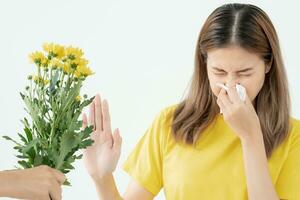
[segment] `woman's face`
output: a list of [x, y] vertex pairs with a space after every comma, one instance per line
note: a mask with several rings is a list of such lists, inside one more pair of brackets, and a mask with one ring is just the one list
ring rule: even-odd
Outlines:
[[220, 87], [216, 86], [216, 83], [221, 83], [226, 85], [229, 87], [233, 87], [238, 83], [245, 87], [247, 94], [252, 102], [254, 102], [255, 98], [264, 84], [265, 74], [270, 70], [265, 65], [264, 61], [257, 55], [249, 52], [242, 48], [237, 46], [232, 46], [224, 48], [214, 49], [207, 52], [207, 68], [210, 85], [214, 95], [217, 97], [221, 89]]

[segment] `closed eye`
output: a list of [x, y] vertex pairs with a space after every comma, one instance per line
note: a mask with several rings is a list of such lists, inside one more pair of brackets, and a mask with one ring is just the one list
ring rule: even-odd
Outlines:
[[226, 73], [225, 72], [218, 72], [216, 73], [213, 74], [220, 76], [222, 75], [226, 75]]
[[214, 74], [217, 75], [226, 75], [227, 73], [227, 72], [221, 69], [216, 68], [215, 70], [214, 68]]
[[[254, 70], [253, 69], [252, 67], [248, 68], [247, 68], [236, 71], [237, 74], [244, 76], [249, 76], [253, 73], [250, 73]], [[216, 67], [212, 67], [212, 70], [213, 68], [215, 74], [218, 75], [225, 75], [227, 72], [220, 68]]]
[[242, 76], [246, 76], [247, 77], [253, 75], [251, 74], [242, 74], [242, 73], [238, 75]]

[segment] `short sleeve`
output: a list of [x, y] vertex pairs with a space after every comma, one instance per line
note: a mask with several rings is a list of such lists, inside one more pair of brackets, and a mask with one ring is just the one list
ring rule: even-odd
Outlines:
[[164, 129], [164, 123], [165, 119], [164, 111], [161, 111], [156, 117], [151, 125], [144, 134], [131, 153], [123, 165], [123, 169], [134, 179], [141, 184], [144, 188], [150, 192], [155, 196], [158, 194], [162, 187], [162, 158], [163, 154], [162, 150]]
[[300, 128], [299, 123], [294, 130], [294, 134], [292, 136], [291, 134], [292, 138], [290, 145], [290, 149], [286, 160], [283, 165], [282, 169], [279, 175], [278, 180], [276, 184], [276, 189], [280, 198], [290, 200], [300, 200]]

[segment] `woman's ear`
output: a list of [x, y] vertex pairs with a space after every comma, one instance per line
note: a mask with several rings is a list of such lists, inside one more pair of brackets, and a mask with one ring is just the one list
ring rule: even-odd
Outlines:
[[266, 75], [270, 70], [271, 69], [271, 65], [266, 65], [265, 70]]
[[266, 75], [270, 70], [273, 64], [273, 56], [272, 54], [270, 61], [265, 65], [265, 67], [266, 65], [265, 70]]

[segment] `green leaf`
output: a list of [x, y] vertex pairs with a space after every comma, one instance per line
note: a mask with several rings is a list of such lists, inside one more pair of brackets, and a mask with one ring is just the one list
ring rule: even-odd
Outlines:
[[[59, 155], [59, 148], [58, 141], [57, 137], [54, 137], [52, 141], [51, 148], [48, 148], [47, 150], [48, 158], [52, 163], [56, 163], [58, 159]], [[54, 165], [53, 167], [55, 167]]]
[[79, 91], [82, 85], [80, 80], [74, 87], [70, 88], [70, 89], [65, 101], [63, 101], [62, 106], [62, 112], [65, 112], [72, 103], [76, 101], [75, 98], [77, 95], [78, 97]]
[[93, 126], [91, 125], [92, 126], [87, 126], [84, 130], [79, 133], [79, 134], [81, 138], [81, 140], [88, 138], [93, 131]]
[[71, 186], [71, 183], [66, 179], [64, 183], [62, 184], [66, 186]]
[[38, 166], [42, 164], [43, 159], [39, 154], [35, 154], [37, 155], [35, 156], [33, 165], [36, 166]]
[[67, 170], [76, 169], [69, 163], [75, 162], [73, 160], [72, 162], [69, 160], [66, 162], [64, 162], [63, 167], [63, 169]]
[[19, 145], [21, 146], [17, 146], [13, 147], [13, 149], [18, 150], [21, 154], [23, 146]]
[[28, 141], [29, 142], [33, 140], [33, 135], [31, 131], [28, 127], [25, 127], [24, 130], [25, 133]]
[[19, 133], [18, 134], [21, 139], [21, 141], [23, 141], [26, 145], [27, 141], [26, 138], [22, 135]]
[[27, 159], [29, 157], [27, 156], [22, 155], [18, 155], [15, 157], [23, 159]]
[[23, 160], [17, 162], [25, 169], [28, 168], [31, 168], [31, 165], [27, 162]]
[[76, 118], [75, 116], [74, 118], [70, 123], [69, 128], [68, 126], [68, 131], [73, 132], [71, 131], [79, 130], [81, 128], [82, 124], [80, 121], [76, 121], [79, 120], [77, 118], [79, 117]]
[[34, 100], [34, 102], [32, 102], [27, 98], [29, 97], [26, 97], [22, 100], [24, 100], [25, 104], [28, 109], [30, 115], [33, 121], [33, 122], [37, 129], [40, 134], [42, 134], [41, 121], [38, 115], [39, 112], [38, 107], [38, 101], [35, 97]]
[[25, 97], [25, 95], [24, 94], [20, 92], [20, 95], [23, 100]]
[[66, 133], [62, 135], [60, 146], [60, 154], [55, 168], [58, 169], [60, 169], [62, 165], [64, 160], [68, 153], [70, 153], [73, 149], [73, 148], [77, 147], [80, 142], [80, 139], [76, 137], [75, 137], [73, 133]]
[[28, 143], [27, 144], [23, 149], [22, 147], [22, 153], [25, 154], [38, 143], [39, 143], [39, 138], [35, 138], [37, 139], [34, 139]]
[[8, 136], [2, 136], [4, 139], [9, 140], [15, 143], [16, 145], [21, 146], [22, 146], [22, 145], [13, 139]]
[[91, 139], [87, 139], [83, 141], [82, 141], [79, 146], [79, 149], [83, 149], [87, 147], [92, 145], [94, 141]]

